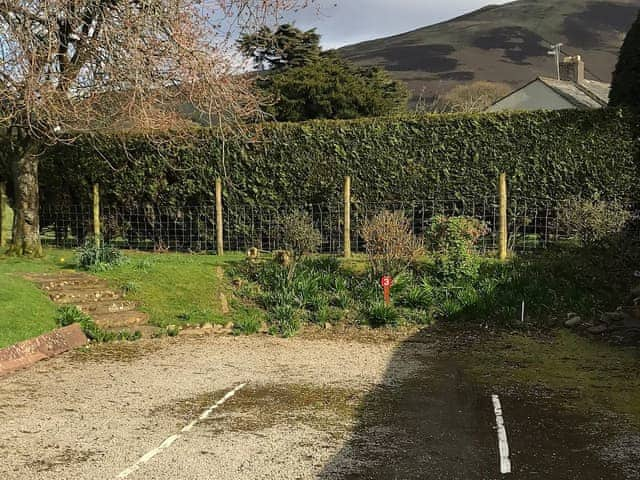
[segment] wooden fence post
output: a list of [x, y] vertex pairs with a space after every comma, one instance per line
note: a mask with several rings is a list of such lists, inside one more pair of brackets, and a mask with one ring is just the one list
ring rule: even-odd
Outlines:
[[499, 177], [499, 256], [500, 260], [506, 260], [508, 253], [508, 228], [507, 205], [508, 198], [507, 197], [507, 180], [506, 173], [501, 173]]
[[100, 208], [100, 197], [99, 186], [97, 183], [93, 185], [92, 200], [93, 224], [93, 232], [95, 244], [98, 247], [100, 247], [101, 241], [101, 231]]
[[351, 176], [346, 176], [344, 180], [344, 258], [351, 258], [352, 253], [351, 248]]
[[222, 179], [217, 177], [216, 182], [216, 189], [215, 193], [216, 207], [216, 247], [217, 255], [222, 256], [224, 253], [223, 230], [223, 226], [222, 183]]
[[6, 182], [0, 182], [0, 248], [3, 248], [5, 245], [7, 240], [5, 237], [5, 233], [4, 231], [6, 227], [5, 223], [6, 219], [5, 218], [6, 202], [5, 198], [6, 198]]

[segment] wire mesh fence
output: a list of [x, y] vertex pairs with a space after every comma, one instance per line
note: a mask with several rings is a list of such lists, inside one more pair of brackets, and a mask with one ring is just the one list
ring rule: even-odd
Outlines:
[[[206, 252], [216, 250], [216, 214], [214, 205], [176, 207], [172, 206], [137, 205], [128, 207], [103, 206], [100, 213], [103, 239], [108, 242], [122, 248], [152, 251]], [[342, 254], [344, 247], [344, 204], [334, 203], [271, 208], [250, 206], [225, 206], [223, 213], [223, 237], [225, 249], [229, 251], [245, 251], [253, 246], [266, 252], [284, 248], [280, 224], [283, 217], [295, 211], [307, 212], [322, 236], [321, 253]], [[497, 197], [467, 200], [435, 198], [405, 202], [382, 202], [374, 204], [354, 203], [351, 208], [351, 243], [353, 252], [361, 252], [365, 249], [360, 233], [364, 221], [384, 210], [403, 212], [409, 221], [414, 234], [423, 236], [436, 216], [465, 216], [480, 220], [486, 228], [477, 245], [477, 250], [484, 255], [498, 249], [499, 206]], [[552, 242], [572, 236], [574, 232], [567, 231], [559, 220], [565, 203], [538, 199], [512, 197], [508, 204], [509, 249], [519, 253], [546, 247]], [[61, 208], [49, 206], [41, 209], [41, 227], [44, 244], [70, 249], [79, 246], [92, 234], [92, 209], [88, 204]]]

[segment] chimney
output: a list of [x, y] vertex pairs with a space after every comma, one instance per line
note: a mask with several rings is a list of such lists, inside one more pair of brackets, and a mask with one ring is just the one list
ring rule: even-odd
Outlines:
[[563, 61], [560, 64], [560, 80], [573, 82], [580, 84], [584, 82], [585, 76], [585, 65], [580, 55], [577, 55], [572, 57], [565, 57]]

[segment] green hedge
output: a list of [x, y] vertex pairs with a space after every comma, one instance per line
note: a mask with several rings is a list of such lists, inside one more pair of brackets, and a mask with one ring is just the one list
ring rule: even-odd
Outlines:
[[52, 205], [87, 202], [92, 181], [101, 183], [103, 202], [114, 205], [146, 202], [165, 205], [194, 205], [214, 202], [214, 179], [219, 175], [225, 179], [227, 201], [247, 205], [296, 205], [340, 199], [343, 175], [352, 175], [354, 201], [368, 203], [390, 200], [425, 199], [435, 195], [479, 198], [495, 194], [497, 174], [502, 170], [508, 172], [511, 195], [559, 199], [578, 194], [634, 198], [639, 190], [634, 122], [629, 114], [609, 109], [596, 111], [574, 111], [368, 119], [352, 121], [318, 121], [299, 124], [269, 124], [256, 126], [248, 133], [227, 139], [224, 146], [211, 130], [199, 130], [186, 142], [183, 137], [164, 137], [151, 142], [145, 136], [121, 138], [104, 137], [92, 142], [85, 141], [52, 149], [41, 165], [43, 202]]

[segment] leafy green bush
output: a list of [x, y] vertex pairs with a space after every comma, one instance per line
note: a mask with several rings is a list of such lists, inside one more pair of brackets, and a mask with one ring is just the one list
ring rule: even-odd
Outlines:
[[[638, 198], [640, 187], [636, 157], [635, 118], [614, 108], [589, 111], [576, 110], [468, 115], [433, 115], [362, 119], [354, 121], [317, 121], [298, 124], [271, 123], [242, 128], [240, 134], [221, 139], [216, 130], [198, 130], [189, 135], [173, 136], [169, 133], [150, 141], [147, 133], [80, 138], [71, 145], [58, 145], [49, 149], [41, 164], [41, 190], [43, 203], [64, 208], [72, 197], [77, 202], [88, 202], [92, 183], [100, 182], [105, 204], [118, 208], [153, 201], [155, 205], [206, 205], [214, 202], [210, 179], [218, 176], [228, 180], [225, 198], [227, 208], [247, 207], [275, 208], [285, 205], [305, 205], [340, 201], [342, 192], [342, 177], [350, 175], [358, 196], [353, 206], [353, 215], [363, 215], [367, 206], [384, 201], [414, 201], [430, 191], [470, 199], [486, 198], [495, 194], [497, 172], [508, 172], [510, 189], [525, 198], [563, 199], [578, 194], [588, 198], [598, 192], [605, 198]], [[150, 224], [128, 225], [123, 218], [119, 226], [114, 220], [114, 229], [135, 235]], [[191, 168], [176, 169], [175, 165], [187, 165]], [[185, 214], [185, 221], [198, 222]], [[159, 226], [163, 219], [159, 217], [153, 223]]]
[[280, 226], [283, 243], [288, 250], [293, 253], [294, 259], [297, 260], [308, 254], [316, 252], [322, 243], [322, 237], [319, 231], [314, 227], [312, 219], [308, 213], [297, 211], [280, 218]]
[[383, 211], [372, 218], [366, 220], [361, 229], [361, 233], [372, 271], [375, 276], [388, 275], [395, 276], [410, 267], [424, 253], [423, 244], [413, 233], [409, 221], [402, 212]]
[[488, 233], [488, 229], [485, 223], [478, 219], [464, 216], [455, 217], [437, 216], [432, 219], [431, 225], [426, 233], [427, 244], [436, 255], [436, 270], [440, 278], [446, 282], [454, 282], [464, 279], [475, 279], [478, 275], [479, 264], [478, 257], [474, 255], [473, 248], [482, 237]]
[[397, 326], [400, 321], [400, 315], [397, 309], [391, 305], [388, 305], [383, 302], [376, 302], [364, 308], [362, 314], [367, 324], [374, 328], [377, 328], [385, 326]]
[[473, 248], [482, 237], [489, 233], [487, 225], [482, 221], [476, 218], [464, 216], [451, 217], [440, 215], [433, 218], [425, 236], [429, 247], [431, 251], [442, 253], [458, 252], [464, 250], [471, 252]]
[[583, 245], [592, 246], [614, 241], [621, 232], [631, 217], [630, 212], [623, 207], [621, 203], [613, 201], [605, 201], [596, 199], [588, 200], [573, 197], [561, 209], [559, 213], [559, 224], [568, 233], [575, 236]]
[[83, 245], [77, 251], [77, 257], [79, 266], [84, 269], [91, 270], [105, 270], [122, 264], [127, 260], [122, 252], [116, 248], [103, 242], [97, 242], [93, 239], [87, 239]]

